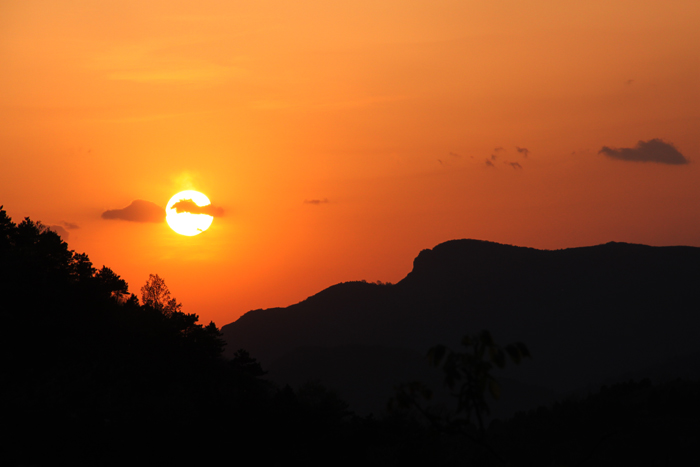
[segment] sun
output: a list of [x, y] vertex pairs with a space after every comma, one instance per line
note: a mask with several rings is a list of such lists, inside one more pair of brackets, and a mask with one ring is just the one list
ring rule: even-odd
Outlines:
[[209, 228], [213, 221], [213, 216], [204, 213], [198, 212], [197, 208], [210, 205], [210, 200], [202, 193], [192, 190], [187, 190], [176, 194], [169, 201], [166, 207], [166, 220], [171, 229], [179, 234], [187, 236], [194, 236], [203, 232]]

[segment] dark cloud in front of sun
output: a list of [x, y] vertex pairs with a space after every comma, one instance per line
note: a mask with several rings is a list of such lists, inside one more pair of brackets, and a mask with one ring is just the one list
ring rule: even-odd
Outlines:
[[502, 147], [501, 146], [494, 148], [494, 151], [497, 152], [501, 151], [505, 151], [506, 150]]
[[449, 154], [450, 156], [460, 158], [461, 156], [460, 154], [453, 152], [449, 152]]
[[516, 146], [516, 150], [520, 153], [523, 154], [524, 157], [529, 157], [527, 156], [531, 153], [530, 152], [527, 148], [523, 148]]
[[485, 162], [488, 167], [494, 167], [494, 165], [492, 161], [488, 159], [486, 159]]
[[498, 160], [497, 159], [497, 155], [496, 154], [492, 154], [491, 156], [491, 160], [494, 161]]
[[121, 220], [144, 223], [149, 222], [157, 223], [165, 221], [165, 212], [164, 208], [152, 202], [138, 199], [133, 201], [129, 206], [124, 208], [108, 210], [102, 213], [102, 219], [111, 220]]
[[668, 143], [658, 138], [655, 138], [648, 141], [639, 141], [634, 148], [612, 148], [605, 146], [598, 153], [603, 154], [609, 158], [634, 162], [652, 162], [673, 165], [681, 165], [690, 163], [685, 156], [678, 151], [672, 143]]
[[329, 200], [326, 198], [322, 199], [316, 199], [304, 200], [304, 204], [316, 205], [325, 204], [329, 203]]
[[510, 166], [517, 170], [522, 170], [522, 165], [517, 162], [512, 162], [508, 164], [510, 165]]
[[175, 209], [177, 213], [187, 212], [193, 214], [205, 214], [214, 217], [221, 217], [225, 214], [223, 208], [211, 204], [203, 206], [198, 206], [192, 199], [183, 199], [173, 204], [171, 209]]
[[69, 232], [63, 227], [59, 225], [52, 225], [47, 228], [59, 235], [63, 240], [67, 240], [69, 236]]

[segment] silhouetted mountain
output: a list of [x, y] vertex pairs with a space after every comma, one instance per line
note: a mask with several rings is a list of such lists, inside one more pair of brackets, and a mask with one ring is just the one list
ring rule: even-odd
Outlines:
[[[251, 311], [222, 329], [229, 351], [244, 347], [259, 359], [273, 380], [298, 382], [302, 377], [340, 384], [336, 389], [355, 406], [378, 407], [392, 370], [377, 376], [370, 360], [390, 359], [381, 366], [396, 369], [395, 376], [405, 380], [410, 376], [404, 356], [410, 351], [423, 356], [429, 347], [439, 343], [456, 348], [461, 337], [488, 328], [499, 343], [526, 342], [534, 358], [517, 367], [506, 368], [503, 375], [544, 394], [563, 393], [613, 380], [631, 372], [641, 373], [670, 359], [700, 352], [697, 334], [700, 324], [700, 247], [657, 247], [620, 243], [551, 251], [511, 246], [476, 240], [453, 240], [422, 251], [414, 261], [413, 270], [395, 286], [356, 282], [337, 284], [291, 307]], [[353, 396], [352, 381], [364, 381], [366, 398]], [[418, 358], [414, 358], [415, 379], [425, 375]]]

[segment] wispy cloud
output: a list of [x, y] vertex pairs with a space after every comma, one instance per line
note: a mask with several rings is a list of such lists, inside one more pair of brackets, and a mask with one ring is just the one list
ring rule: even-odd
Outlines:
[[48, 228], [58, 234], [62, 239], [67, 240], [70, 235], [69, 234], [68, 230], [74, 230], [80, 228], [77, 224], [64, 221], [60, 221], [59, 225], [52, 225], [48, 226]]
[[494, 165], [492, 161], [488, 159], [486, 159], [485, 162], [488, 167], [494, 167]]
[[306, 109], [335, 110], [363, 108], [403, 101], [410, 98], [404, 95], [382, 95], [380, 96], [348, 96], [335, 100], [329, 100], [325, 99], [317, 100], [285, 100], [271, 99], [255, 100], [250, 103], [250, 108], [261, 110], [273, 110], [295, 108], [300, 109], [304, 108]]
[[64, 221], [61, 221], [60, 223], [65, 229], [72, 230], [79, 229], [79, 227], [77, 224]]
[[517, 170], [522, 170], [522, 165], [517, 162], [512, 162], [508, 164], [510, 165], [510, 166]]
[[527, 148], [523, 148], [516, 146], [516, 150], [520, 153], [525, 157], [529, 157], [527, 156], [531, 153], [530, 152]]
[[329, 203], [329, 200], [326, 198], [322, 199], [316, 199], [304, 200], [304, 204], [318, 205], [323, 204]]
[[193, 214], [205, 214], [214, 217], [221, 217], [225, 214], [223, 208], [211, 204], [203, 206], [198, 206], [192, 199], [186, 199], [176, 202], [170, 209], [175, 209], [177, 213], [185, 212]]
[[648, 141], [639, 141], [634, 148], [612, 148], [605, 146], [598, 153], [611, 158], [625, 161], [640, 162], [653, 162], [665, 164], [676, 165], [688, 164], [689, 162], [675, 147], [672, 143], [667, 143], [660, 139], [656, 138]]
[[[114, 47], [102, 51], [91, 60], [89, 67], [103, 72], [108, 79], [126, 81], [132, 81], [146, 83], [181, 82], [209, 82], [215, 80], [224, 80], [245, 74], [245, 69], [239, 66], [225, 65], [187, 56], [182, 50], [190, 45], [178, 41], [148, 40], [135, 44]], [[242, 63], [240, 56], [236, 61]]]
[[124, 208], [108, 210], [102, 213], [101, 218], [109, 220], [122, 220], [136, 222], [163, 222], [165, 219], [165, 212], [164, 208], [152, 202], [144, 200], [134, 200], [130, 205]]

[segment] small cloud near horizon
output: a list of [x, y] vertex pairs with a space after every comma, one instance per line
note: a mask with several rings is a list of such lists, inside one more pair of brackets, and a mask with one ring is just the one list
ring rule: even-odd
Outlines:
[[211, 204], [203, 206], [198, 206], [192, 199], [186, 199], [176, 202], [170, 209], [175, 209], [177, 213], [187, 212], [193, 214], [205, 214], [214, 217], [221, 217], [225, 214], [223, 208]]
[[77, 224], [64, 221], [61, 221], [60, 223], [65, 229], [72, 230], [79, 229], [79, 227]]
[[304, 200], [304, 204], [318, 205], [323, 204], [329, 203], [329, 200], [326, 198], [322, 199], [318, 199]]
[[516, 146], [516, 148], [517, 152], [521, 153], [525, 157], [527, 158], [529, 156], [530, 152], [527, 148], [523, 148]]
[[165, 209], [154, 203], [149, 201], [137, 199], [133, 201], [130, 205], [124, 208], [108, 210], [102, 213], [101, 218], [108, 220], [121, 220], [144, 223], [149, 222], [157, 223], [165, 221]]
[[659, 138], [655, 138], [647, 141], [639, 141], [634, 148], [612, 148], [605, 146], [598, 152], [610, 158], [624, 161], [637, 162], [652, 162], [673, 165], [681, 165], [690, 163], [685, 156], [678, 151], [672, 143], [668, 143]]
[[63, 240], [66, 240], [69, 236], [69, 232], [63, 227], [59, 225], [51, 225], [47, 227], [49, 228], [48, 229], [54, 232], [60, 236]]

